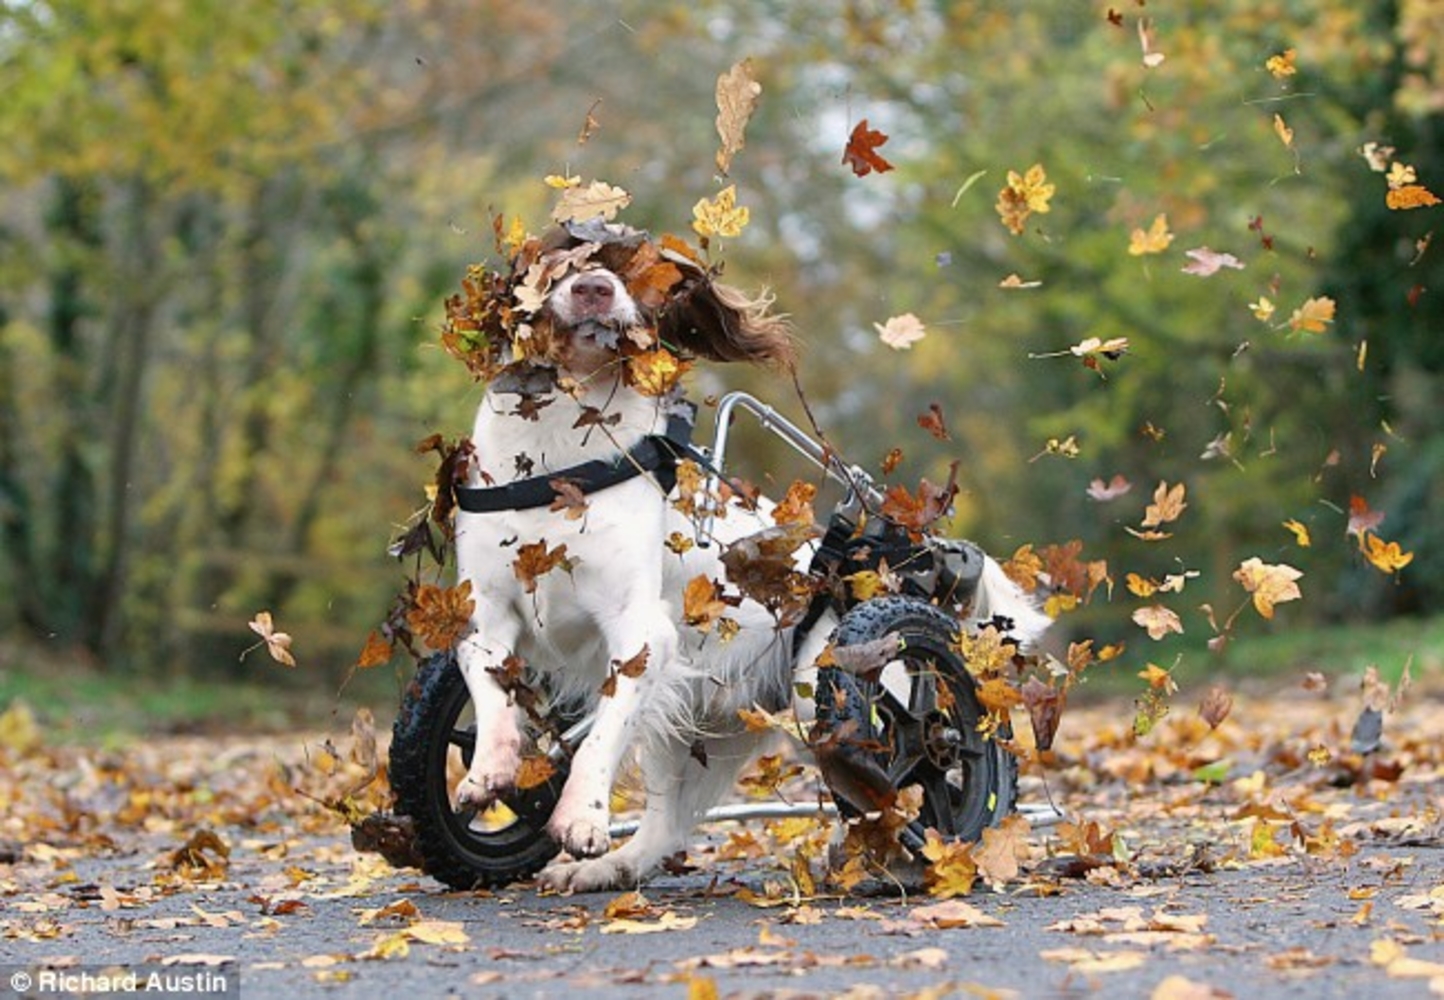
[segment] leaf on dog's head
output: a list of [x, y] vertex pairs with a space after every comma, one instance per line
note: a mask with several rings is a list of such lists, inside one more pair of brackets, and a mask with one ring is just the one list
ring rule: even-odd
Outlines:
[[744, 59], [719, 76], [716, 85], [716, 101], [718, 109], [716, 127], [721, 143], [715, 159], [718, 170], [724, 177], [728, 174], [733, 156], [745, 146], [744, 130], [758, 104], [762, 88], [753, 76], [750, 60]]
[[565, 188], [551, 214], [551, 220], [558, 223], [581, 222], [596, 218], [612, 220], [619, 211], [631, 203], [631, 195], [622, 189], [598, 180], [584, 187], [578, 185]]
[[888, 136], [881, 131], [869, 129], [867, 119], [861, 119], [852, 130], [843, 153], [842, 163], [850, 167], [856, 176], [861, 177], [873, 172], [883, 173], [893, 169], [893, 165], [880, 155], [876, 150], [888, 141]]

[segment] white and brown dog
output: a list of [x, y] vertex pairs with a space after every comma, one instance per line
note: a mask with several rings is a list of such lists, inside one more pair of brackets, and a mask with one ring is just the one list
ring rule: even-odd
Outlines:
[[[596, 709], [596, 721], [576, 753], [547, 830], [569, 855], [541, 872], [541, 884], [557, 890], [590, 891], [632, 886], [685, 846], [694, 822], [731, 788], [739, 770], [759, 748], [761, 738], [740, 723], [737, 709], [791, 700], [795, 665], [790, 637], [763, 606], [747, 599], [727, 613], [741, 627], [727, 643], [683, 623], [683, 588], [698, 575], [724, 579], [719, 549], [772, 523], [737, 511], [717, 523], [717, 546], [693, 546], [679, 556], [663, 545], [673, 532], [692, 535], [692, 522], [676, 510], [654, 476], [639, 475], [588, 495], [584, 514], [572, 517], [547, 507], [456, 514], [458, 574], [473, 587], [473, 632], [459, 646], [459, 661], [477, 713], [477, 751], [456, 796], [464, 804], [487, 807], [513, 788], [523, 752], [519, 712], [492, 672], [513, 656], [550, 675], [551, 687]], [[794, 351], [785, 323], [754, 302], [708, 279], [654, 311], [642, 307], [615, 272], [583, 259], [550, 284], [535, 315], [528, 350], [549, 363], [539, 371], [493, 380], [479, 407], [473, 432], [472, 485], [497, 484], [554, 473], [595, 459], [618, 460], [646, 437], [663, 433], [676, 401], [642, 393], [629, 382], [619, 348], [641, 327], [648, 332], [632, 342], [666, 344], [679, 352], [706, 359], [785, 365]], [[627, 751], [639, 746], [646, 801], [639, 829], [622, 847], [610, 849], [610, 790]], [[523, 581], [512, 565], [519, 546], [539, 543], [551, 551], [564, 544], [568, 569]], [[983, 581], [996, 589], [989, 612], [1043, 621], [998, 571]], [[823, 621], [795, 661], [806, 670], [827, 638], [829, 624]], [[598, 694], [618, 664], [633, 660], [645, 651], [645, 669], [618, 674], [607, 698]], [[517, 391], [527, 394], [531, 405], [517, 406]]]

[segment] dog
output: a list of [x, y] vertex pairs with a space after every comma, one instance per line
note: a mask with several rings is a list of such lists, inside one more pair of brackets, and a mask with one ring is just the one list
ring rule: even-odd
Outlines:
[[[558, 698], [596, 711], [594, 725], [578, 747], [546, 831], [566, 853], [542, 871], [538, 882], [551, 890], [580, 892], [633, 888], [667, 858], [684, 850], [695, 822], [725, 795], [765, 737], [744, 727], [737, 711], [760, 704], [780, 707], [792, 699], [796, 663], [806, 671], [823, 649], [833, 619], [820, 621], [795, 657], [789, 633], [764, 606], [746, 598], [726, 613], [738, 626], [728, 641], [683, 622], [683, 592], [689, 580], [726, 578], [720, 554], [729, 543], [771, 524], [762, 509], [733, 508], [716, 523], [715, 544], [668, 550], [668, 537], [692, 537], [694, 523], [668, 499], [669, 485], [650, 472], [587, 493], [584, 503], [456, 513], [455, 536], [459, 579], [470, 581], [475, 610], [457, 657], [477, 714], [477, 750], [456, 794], [459, 803], [484, 809], [514, 789], [522, 759], [521, 711], [497, 677], [504, 663], [521, 661], [545, 675]], [[646, 303], [608, 263], [606, 242], [587, 255], [585, 240], [563, 237], [533, 263], [532, 309], [516, 342], [525, 353], [490, 382], [479, 406], [471, 438], [470, 485], [479, 488], [556, 476], [598, 458], [616, 468], [645, 440], [664, 433], [680, 411], [676, 394], [641, 388], [629, 372], [628, 358], [664, 344], [681, 357], [776, 366], [791, 365], [796, 351], [787, 321], [771, 312], [768, 298], [749, 298], [693, 266], [680, 269], [687, 279], [663, 301]], [[615, 850], [609, 839], [611, 787], [628, 750], [638, 746], [646, 800], [638, 831]], [[983, 579], [995, 611], [1026, 612], [1029, 601], [993, 566]], [[520, 573], [517, 553], [526, 545], [557, 557], [549, 572]]]

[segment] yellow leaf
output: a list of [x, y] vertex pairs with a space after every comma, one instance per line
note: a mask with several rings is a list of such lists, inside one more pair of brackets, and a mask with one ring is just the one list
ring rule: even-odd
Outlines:
[[1271, 318], [1276, 310], [1275, 304], [1265, 296], [1260, 296], [1257, 301], [1249, 304], [1249, 307], [1255, 317], [1260, 320], [1266, 322]]
[[1297, 544], [1301, 547], [1310, 547], [1311, 543], [1311, 537], [1307, 526], [1296, 520], [1292, 519], [1283, 522], [1283, 526], [1294, 534]]
[[1289, 321], [1290, 328], [1295, 332], [1301, 331], [1315, 333], [1323, 333], [1327, 324], [1333, 323], [1337, 303], [1333, 299], [1324, 296], [1311, 298], [1294, 311]]
[[1377, 568], [1386, 573], [1395, 573], [1412, 562], [1415, 554], [1402, 552], [1400, 544], [1396, 542], [1386, 542], [1371, 533], [1365, 532], [1360, 535], [1360, 547], [1367, 560]]
[[469, 943], [470, 939], [461, 921], [422, 920], [408, 926], [403, 932], [407, 938], [417, 942], [442, 945], [463, 945]]
[[1276, 134], [1284, 146], [1292, 148], [1293, 144], [1294, 132], [1286, 123], [1281, 115], [1275, 114], [1273, 118], [1273, 127]]
[[681, 916], [674, 911], [669, 910], [662, 913], [658, 919], [649, 921], [629, 919], [621, 919], [611, 920], [601, 927], [601, 934], [646, 934], [671, 931], [690, 930], [697, 924], [698, 918], [694, 916]]
[[1138, 673], [1139, 677], [1147, 681], [1151, 689], [1167, 694], [1173, 693], [1177, 688], [1170, 671], [1150, 662], [1144, 669]]
[[1265, 64], [1265, 68], [1277, 79], [1285, 79], [1296, 74], [1297, 68], [1295, 64], [1296, 50], [1289, 48], [1280, 53], [1270, 57]]
[[714, 200], [700, 199], [693, 207], [693, 229], [702, 236], [737, 237], [751, 220], [748, 207], [736, 205], [736, 185], [730, 185], [718, 193]]
[[1152, 504], [1147, 505], [1141, 527], [1151, 528], [1175, 521], [1187, 506], [1185, 499], [1186, 487], [1184, 483], [1179, 483], [1170, 488], [1165, 481], [1161, 481], [1155, 491]]
[[1045, 171], [1041, 164], [1035, 164], [1022, 175], [1012, 171], [1008, 172], [1006, 185], [1000, 192], [995, 209], [1008, 229], [1016, 235], [1023, 232], [1026, 219], [1034, 212], [1042, 214], [1050, 211], [1050, 200], [1054, 193], [1055, 185], [1047, 183]]
[[644, 352], [629, 358], [627, 364], [627, 376], [629, 383], [643, 395], [651, 397], [663, 396], [672, 389], [691, 366], [690, 362], [679, 358], [664, 348], [659, 347], [654, 350]]
[[1296, 581], [1303, 576], [1302, 572], [1286, 564], [1266, 564], [1255, 556], [1242, 563], [1232, 576], [1252, 595], [1255, 608], [1263, 618], [1273, 619], [1275, 604], [1300, 599], [1302, 595]]
[[1137, 228], [1132, 231], [1128, 253], [1135, 256], [1160, 253], [1167, 249], [1175, 237], [1168, 229], [1166, 214], [1159, 213], [1147, 231]]
[[40, 727], [32, 710], [27, 702], [21, 698], [15, 698], [0, 716], [0, 746], [23, 754], [37, 748], [41, 743]]
[[555, 190], [564, 190], [572, 188], [579, 187], [581, 183], [581, 178], [576, 176], [551, 174], [544, 177], [544, 183]]

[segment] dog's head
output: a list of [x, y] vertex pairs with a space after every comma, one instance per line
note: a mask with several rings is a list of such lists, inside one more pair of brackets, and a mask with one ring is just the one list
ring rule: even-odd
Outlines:
[[610, 363], [663, 349], [681, 358], [783, 365], [791, 362], [795, 352], [788, 322], [771, 311], [771, 297], [752, 298], [716, 280], [714, 274], [690, 258], [652, 243], [635, 230], [609, 230], [561, 230], [543, 241], [518, 288], [517, 300], [524, 308], [536, 302], [522, 348], [526, 357], [578, 374], [592, 374]]

